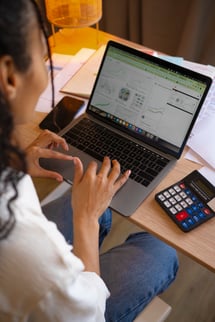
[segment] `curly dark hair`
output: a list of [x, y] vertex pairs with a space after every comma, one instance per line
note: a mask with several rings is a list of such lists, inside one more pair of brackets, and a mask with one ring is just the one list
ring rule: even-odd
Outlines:
[[[52, 62], [51, 58], [50, 49], [44, 23], [38, 7], [34, 0], [0, 0], [0, 31], [1, 35], [0, 40], [0, 57], [8, 55], [12, 58], [16, 67], [19, 71], [24, 73], [29, 67], [31, 63], [31, 57], [28, 49], [30, 38], [30, 31], [29, 31], [33, 15], [35, 16], [39, 26], [43, 32], [47, 43], [48, 55], [50, 60], [51, 70], [52, 96], [52, 106], [54, 106], [54, 97], [53, 74]], [[12, 116], [10, 105], [1, 89], [0, 90], [0, 180], [0, 203], [2, 197], [8, 186], [12, 186], [14, 192], [13, 196], [9, 199], [7, 206], [8, 213], [7, 220], [3, 219], [2, 213], [0, 216], [0, 239], [5, 238], [10, 232], [14, 226], [15, 220], [11, 205], [14, 200], [18, 197], [17, 185], [19, 181], [27, 171], [27, 165], [24, 152], [19, 147], [12, 139], [14, 129], [14, 125], [13, 114]]]

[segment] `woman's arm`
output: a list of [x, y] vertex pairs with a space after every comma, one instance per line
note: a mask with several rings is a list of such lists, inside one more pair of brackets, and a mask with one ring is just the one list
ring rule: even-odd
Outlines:
[[99, 227], [98, 220], [101, 215], [109, 205], [114, 195], [128, 179], [130, 172], [129, 170], [122, 175], [120, 175], [120, 164], [115, 160], [111, 162], [109, 158], [105, 157], [100, 170], [98, 171], [96, 162], [91, 162], [84, 174], [82, 162], [78, 158], [74, 158], [75, 174], [73, 183], [72, 196], [73, 219], [74, 223], [74, 252], [83, 262], [85, 266], [85, 270], [100, 273], [99, 264], [99, 247], [98, 243], [99, 237]]

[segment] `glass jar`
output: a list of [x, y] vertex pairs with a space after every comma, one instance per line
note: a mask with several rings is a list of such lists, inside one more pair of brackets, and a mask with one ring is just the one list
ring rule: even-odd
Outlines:
[[48, 20], [54, 25], [64, 28], [77, 28], [89, 26], [97, 23], [101, 19], [102, 15], [102, 0], [45, 0], [46, 8], [46, 12]]

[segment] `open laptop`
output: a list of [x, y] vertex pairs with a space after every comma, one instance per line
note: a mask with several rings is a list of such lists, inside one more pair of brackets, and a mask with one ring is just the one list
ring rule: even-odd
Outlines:
[[[94, 87], [85, 113], [62, 130], [59, 134], [64, 137], [70, 145], [69, 152], [75, 156], [79, 156], [86, 168], [92, 159], [97, 159], [100, 165], [104, 156], [108, 155], [111, 159], [117, 159], [121, 164], [122, 170], [131, 169], [131, 175], [128, 181], [114, 197], [110, 206], [116, 211], [125, 216], [130, 216], [141, 203], [166, 175], [180, 157], [195, 121], [211, 84], [212, 80], [208, 77], [113, 41], [109, 41], [94, 86]], [[47, 168], [60, 172], [68, 183], [73, 181], [73, 166], [72, 162], [50, 159], [40, 159], [41, 165]]]

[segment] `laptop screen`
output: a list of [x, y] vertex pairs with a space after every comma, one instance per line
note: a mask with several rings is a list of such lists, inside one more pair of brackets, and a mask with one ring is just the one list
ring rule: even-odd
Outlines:
[[193, 72], [162, 60], [121, 45], [114, 42], [110, 42], [105, 53], [89, 104], [88, 110], [112, 123], [117, 127], [122, 129], [143, 141], [164, 151], [177, 156], [188, 137], [190, 131], [199, 111], [211, 81], [210, 78]]

